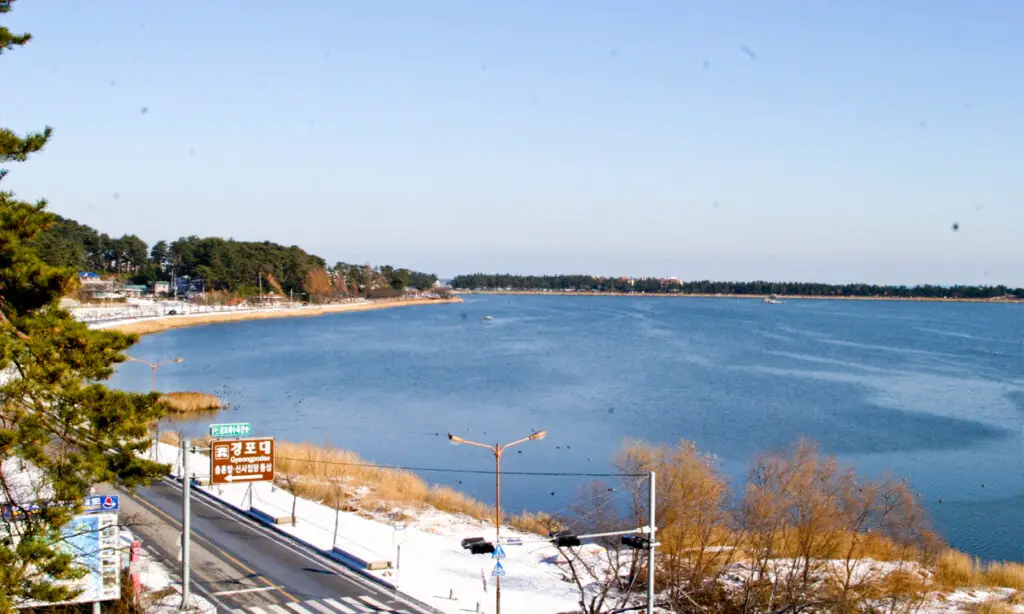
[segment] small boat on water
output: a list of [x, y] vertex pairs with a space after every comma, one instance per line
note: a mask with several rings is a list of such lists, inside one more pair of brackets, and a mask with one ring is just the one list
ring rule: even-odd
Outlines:
[[780, 299], [774, 295], [768, 296], [770, 297], [765, 297], [762, 301], [762, 303], [769, 304], [783, 304], [784, 301]]
[[493, 320], [493, 317], [489, 315], [485, 316], [484, 316], [480, 319], [487, 321]]

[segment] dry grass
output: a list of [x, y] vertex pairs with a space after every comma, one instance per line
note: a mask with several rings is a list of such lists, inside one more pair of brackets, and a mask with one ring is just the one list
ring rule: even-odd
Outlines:
[[[417, 475], [408, 471], [376, 467], [368, 463], [351, 451], [305, 443], [280, 442], [276, 443], [277, 471], [293, 477], [290, 487], [297, 495], [343, 509], [361, 508], [370, 511], [387, 511], [393, 507], [421, 508], [427, 506], [449, 513], [462, 514], [482, 521], [493, 521], [495, 514], [494, 508], [446, 486], [430, 485]], [[554, 520], [545, 514], [524, 513], [519, 515], [505, 517], [503, 522], [512, 527], [529, 532], [546, 533], [554, 524]]]
[[144, 320], [116, 325], [109, 328], [122, 332], [141, 335], [152, 334], [175, 328], [211, 324], [252, 320], [315, 316], [336, 312], [363, 311], [405, 306], [447, 303], [461, 303], [462, 299], [457, 297], [446, 299], [382, 300], [364, 303], [325, 305], [298, 309], [290, 308], [278, 309], [212, 313], [184, 316], [171, 316], [158, 319]]
[[985, 563], [962, 552], [950, 549], [941, 555], [936, 566], [935, 581], [941, 587], [950, 590], [966, 587], [1000, 587], [1011, 588], [1019, 591], [1024, 590], [1024, 564], [1008, 562], [999, 562]]
[[219, 398], [214, 395], [198, 392], [171, 392], [163, 394], [159, 399], [159, 403], [163, 405], [171, 412], [184, 414], [213, 411], [221, 409], [223, 405]]
[[[1021, 592], [1017, 595], [1024, 595], [1024, 564], [1004, 562], [1005, 563], [991, 563], [987, 565], [984, 574], [987, 586], [1009, 587]], [[1024, 597], [1020, 597], [1021, 601], [1024, 602]]]
[[987, 601], [972, 607], [971, 611], [977, 614], [1015, 614], [1016, 611], [1013, 605], [1005, 601], [997, 600]]

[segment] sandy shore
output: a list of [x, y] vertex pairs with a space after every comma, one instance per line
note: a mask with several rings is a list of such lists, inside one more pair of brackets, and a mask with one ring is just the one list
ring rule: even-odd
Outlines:
[[462, 303], [462, 298], [454, 297], [449, 299], [376, 300], [360, 303], [355, 303], [261, 310], [169, 316], [135, 321], [121, 322], [102, 327], [122, 332], [142, 335], [156, 333], [175, 328], [232, 322], [268, 319], [318, 316], [331, 313], [363, 311], [411, 306]]
[[[703, 293], [677, 294], [647, 293], [593, 292], [539, 291], [455, 291], [459, 295], [507, 295], [566, 296], [605, 296], [659, 298], [707, 298], [730, 299], [762, 300], [766, 295], [732, 294], [707, 294]], [[834, 296], [790, 295], [776, 295], [780, 300], [844, 300], [922, 302], [963, 302], [974, 303], [1019, 304], [1024, 303], [1023, 299], [944, 298], [868, 296]]]

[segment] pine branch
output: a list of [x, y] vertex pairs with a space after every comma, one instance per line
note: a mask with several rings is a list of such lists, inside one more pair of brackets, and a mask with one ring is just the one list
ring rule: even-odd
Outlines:
[[[29, 155], [42, 149], [52, 135], [52, 128], [48, 126], [42, 132], [30, 133], [21, 138], [12, 130], [5, 128], [0, 128], [0, 162], [7, 162], [11, 161], [22, 162], [26, 161]], [[0, 36], [2, 36], [2, 30], [0, 30]]]

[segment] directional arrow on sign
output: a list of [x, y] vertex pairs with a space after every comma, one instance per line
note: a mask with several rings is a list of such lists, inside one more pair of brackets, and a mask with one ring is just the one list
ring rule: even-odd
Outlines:
[[225, 477], [224, 479], [229, 482], [238, 481], [256, 480], [260, 480], [265, 477], [261, 474], [239, 475], [232, 474]]

